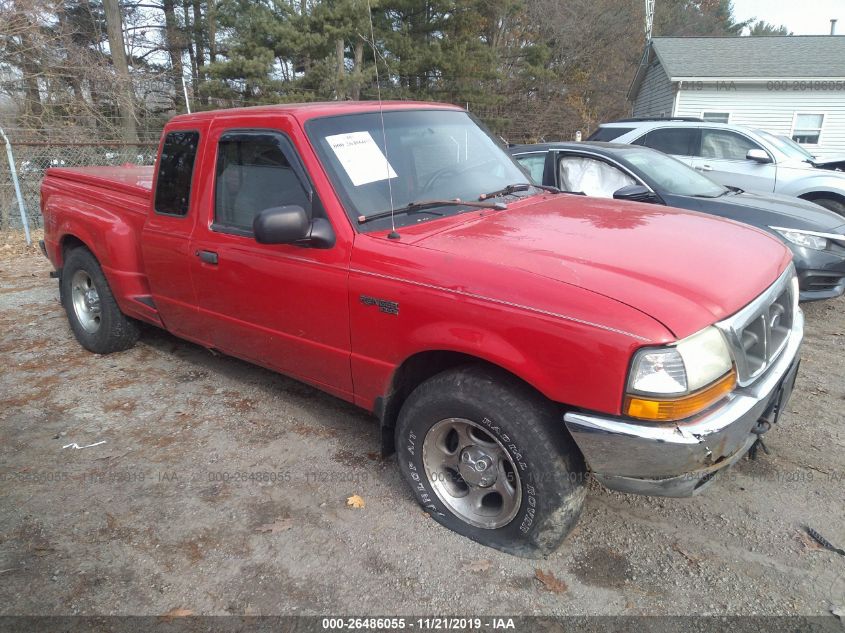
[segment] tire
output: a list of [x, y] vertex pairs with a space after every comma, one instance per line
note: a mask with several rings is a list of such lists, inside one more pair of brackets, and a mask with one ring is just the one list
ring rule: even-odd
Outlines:
[[811, 201], [844, 217], [845, 217], [845, 202], [836, 199], [828, 198], [816, 198]]
[[580, 516], [586, 493], [584, 461], [582, 455], [564, 429], [557, 408], [527, 386], [502, 371], [482, 366], [469, 366], [443, 372], [424, 382], [411, 393], [400, 411], [396, 431], [396, 451], [400, 468], [421, 506], [442, 525], [481, 544], [518, 556], [538, 558], [553, 552], [575, 525]]
[[100, 266], [93, 254], [85, 248], [81, 247], [68, 251], [62, 270], [60, 295], [72, 330], [76, 338], [85, 349], [98, 354], [107, 354], [128, 349], [134, 345], [139, 335], [137, 325], [120, 311]]

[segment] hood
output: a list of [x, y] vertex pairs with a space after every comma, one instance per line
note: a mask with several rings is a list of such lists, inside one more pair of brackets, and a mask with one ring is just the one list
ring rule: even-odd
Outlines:
[[829, 170], [845, 171], [845, 154], [839, 154], [822, 158], [814, 158], [813, 163], [817, 168]]
[[[736, 312], [771, 285], [792, 259], [789, 251], [774, 238], [754, 228], [700, 214], [653, 205], [564, 195], [535, 197], [512, 205], [505, 211], [480, 214], [473, 219], [446, 227], [438, 232], [420, 232], [416, 238], [408, 235], [416, 246], [501, 267], [515, 268], [552, 281], [548, 296], [538, 297], [538, 302], [558, 302], [562, 311], [566, 309], [566, 285], [575, 286], [612, 298], [653, 317], [680, 339]], [[507, 287], [499, 290], [507, 296]]]
[[830, 172], [839, 173], [845, 177], [845, 157], [841, 156], [830, 157], [814, 159], [810, 163], [810, 159], [793, 158], [789, 158], [777, 164], [778, 169], [786, 169], [803, 172]]
[[736, 210], [736, 214], [731, 218], [741, 222], [748, 221], [742, 215], [750, 210], [763, 212], [763, 221], [769, 225], [825, 232], [843, 232], [843, 217], [813, 202], [794, 197], [770, 193], [745, 192], [730, 195], [706, 201], [714, 206]]

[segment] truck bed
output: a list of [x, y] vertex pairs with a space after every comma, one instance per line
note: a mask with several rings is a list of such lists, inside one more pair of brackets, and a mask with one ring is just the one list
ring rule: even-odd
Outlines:
[[124, 166], [105, 166], [70, 168], [50, 168], [47, 176], [91, 185], [105, 189], [137, 195], [149, 196], [152, 190], [153, 166], [122, 165]]

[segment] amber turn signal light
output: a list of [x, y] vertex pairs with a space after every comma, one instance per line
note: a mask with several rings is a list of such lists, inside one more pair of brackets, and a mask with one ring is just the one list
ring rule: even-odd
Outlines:
[[675, 421], [687, 418], [705, 409], [721, 399], [736, 387], [736, 373], [732, 368], [731, 371], [710, 385], [696, 392], [679, 398], [669, 399], [660, 399], [629, 395], [625, 397], [624, 412], [627, 416], [643, 420], [656, 421]]

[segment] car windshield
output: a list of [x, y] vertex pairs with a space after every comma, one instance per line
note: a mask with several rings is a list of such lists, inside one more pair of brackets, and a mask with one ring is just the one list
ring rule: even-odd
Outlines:
[[[482, 194], [497, 191], [518, 183], [531, 183], [509, 154], [467, 113], [459, 110], [433, 110], [384, 111], [383, 124], [379, 113], [365, 113], [313, 119], [306, 124], [307, 133], [351, 217], [364, 230], [380, 229], [390, 225], [390, 217], [363, 223], [361, 219], [383, 213], [393, 208], [400, 209], [413, 203], [435, 200], [477, 201]], [[447, 204], [395, 216], [396, 225], [400, 226], [469, 210], [461, 205]], [[530, 188], [512, 195], [531, 195], [534, 190]]]
[[788, 157], [812, 161], [815, 157], [797, 143], [788, 137], [780, 135], [775, 135], [760, 129], [754, 131]]
[[652, 181], [657, 187], [669, 194], [709, 198], [723, 195], [729, 190], [704, 176], [680, 161], [675, 159], [660, 152], [643, 148], [639, 149], [626, 149], [622, 157], [640, 172], [647, 179]]

